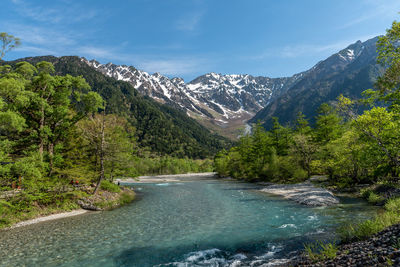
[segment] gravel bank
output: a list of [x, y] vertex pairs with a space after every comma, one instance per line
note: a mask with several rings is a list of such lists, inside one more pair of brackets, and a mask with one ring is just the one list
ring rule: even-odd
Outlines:
[[263, 192], [282, 196], [285, 198], [307, 206], [329, 206], [334, 205], [339, 203], [339, 201], [333, 194], [333, 193], [323, 188], [317, 187], [312, 184], [308, 182], [297, 184], [277, 184], [269, 186], [260, 190]]
[[11, 229], [15, 228], [29, 225], [41, 222], [59, 219], [69, 217], [83, 214], [89, 212], [89, 211], [82, 209], [78, 209], [80, 210], [69, 211], [71, 212], [65, 212], [37, 218], [25, 221], [20, 222], [6, 229]]
[[299, 259], [293, 261], [288, 265], [293, 266], [371, 266], [400, 266], [400, 223], [387, 228], [379, 233], [364, 241], [356, 242], [340, 246], [337, 255], [335, 259], [313, 263], [305, 256]]

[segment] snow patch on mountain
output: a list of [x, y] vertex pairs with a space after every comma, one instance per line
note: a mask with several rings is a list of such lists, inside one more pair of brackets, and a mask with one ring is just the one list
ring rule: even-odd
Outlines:
[[284, 78], [272, 79], [264, 77], [256, 77], [249, 75], [234, 74], [232, 75], [224, 75], [211, 72], [199, 77], [186, 84], [182, 78], [169, 78], [158, 73], [150, 74], [144, 71], [139, 70], [131, 66], [117, 65], [110, 63], [102, 64], [94, 60], [88, 60], [82, 57], [82, 61], [99, 71], [108, 76], [120, 80], [128, 82], [141, 93], [151, 97], [161, 102], [167, 103], [184, 110], [190, 115], [196, 114], [202, 117], [222, 121], [239, 118], [245, 115], [254, 114], [268, 104], [274, 93], [282, 89], [289, 78]]

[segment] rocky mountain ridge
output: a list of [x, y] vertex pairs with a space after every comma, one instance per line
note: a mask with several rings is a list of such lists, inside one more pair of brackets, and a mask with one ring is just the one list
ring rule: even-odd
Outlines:
[[158, 73], [151, 74], [137, 69], [133, 66], [117, 65], [110, 63], [102, 64], [94, 60], [80, 59], [85, 63], [109, 77], [128, 82], [142, 94], [185, 111], [190, 116], [206, 124], [210, 128], [228, 128], [232, 130], [243, 127], [246, 121], [256, 122], [260, 121], [265, 123], [273, 116], [280, 118], [285, 123], [290, 121], [294, 118], [290, 113], [296, 114], [300, 111], [311, 117], [316, 111], [317, 105], [333, 100], [341, 90], [348, 96], [358, 95], [372, 83], [378, 72], [366, 76], [364, 82], [356, 81], [357, 85], [351, 82], [351, 77], [363, 74], [362, 70], [375, 64], [376, 58], [376, 45], [377, 37], [364, 42], [358, 41], [324, 60], [319, 62], [309, 70], [294, 75], [290, 77], [274, 78], [244, 74], [221, 75], [213, 72], [202, 75], [187, 83], [182, 78], [169, 78]]
[[117, 65], [110, 63], [102, 64], [94, 60], [89, 60], [82, 58], [81, 60], [98, 71], [110, 77], [120, 80], [128, 82], [142, 94], [151, 97], [159, 102], [166, 103], [186, 111], [188, 115], [194, 117], [213, 121], [213, 122], [222, 126], [234, 120], [241, 119], [248, 119], [268, 104], [273, 97], [286, 90], [298, 79], [303, 75], [297, 74], [291, 77], [278, 78], [256, 77], [249, 75], [225, 75], [214, 73], [208, 73], [199, 77], [186, 84], [182, 78], [169, 78], [158, 73], [150, 74], [144, 71], [139, 70], [132, 66], [121, 65]]

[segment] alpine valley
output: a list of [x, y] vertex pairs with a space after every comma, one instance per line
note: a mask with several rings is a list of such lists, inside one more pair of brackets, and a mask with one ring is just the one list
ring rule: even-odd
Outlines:
[[139, 70], [132, 66], [110, 64], [102, 64], [94, 60], [80, 59], [90, 66], [109, 77], [128, 82], [142, 94], [182, 110], [211, 130], [223, 135], [234, 139], [250, 130], [248, 122], [252, 123], [261, 122], [268, 128], [272, 117], [277, 117], [281, 123], [286, 124], [294, 120], [298, 112], [303, 112], [312, 122], [318, 108], [322, 103], [335, 101], [340, 94], [354, 98], [360, 97], [362, 91], [372, 87], [375, 79], [382, 71], [382, 67], [376, 64], [376, 45], [377, 37], [364, 42], [358, 41], [317, 64], [309, 70], [296, 74], [290, 77], [274, 78], [244, 74], [223, 75], [211, 72], [198, 77], [187, 83], [181, 78], [169, 78], [159, 73], [152, 74]]

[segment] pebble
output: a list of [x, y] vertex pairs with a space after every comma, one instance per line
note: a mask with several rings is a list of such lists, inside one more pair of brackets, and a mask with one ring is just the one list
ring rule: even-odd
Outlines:
[[400, 236], [400, 224], [395, 224], [364, 241], [340, 245], [336, 258], [332, 260], [328, 260], [317, 262], [313, 262], [305, 255], [293, 260], [287, 266], [364, 266], [388, 266], [389, 259], [393, 264], [392, 266], [400, 266], [400, 252], [399, 248], [395, 246], [395, 242]]

